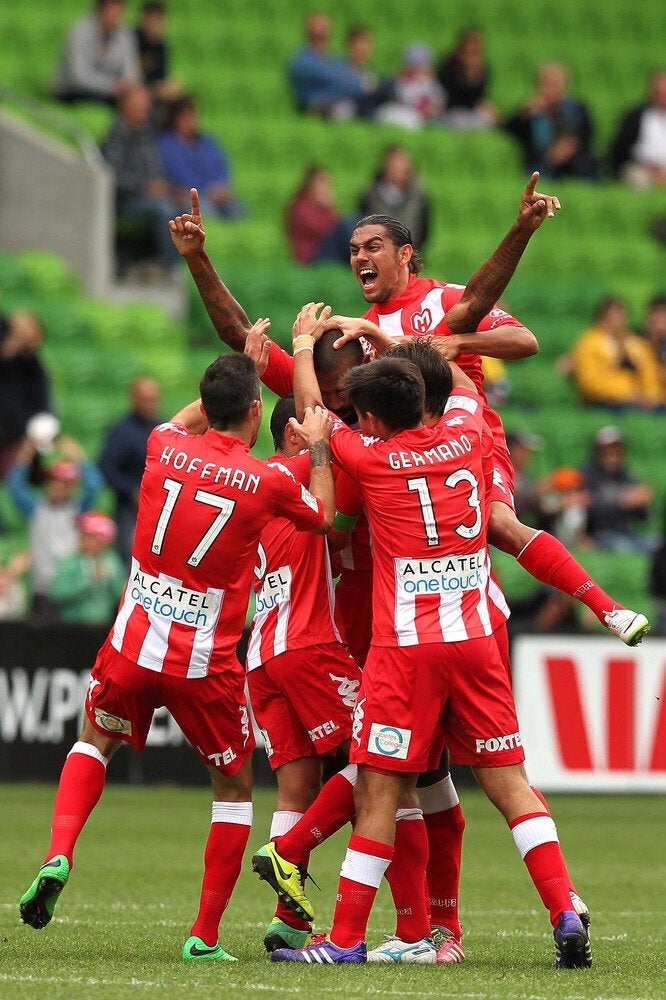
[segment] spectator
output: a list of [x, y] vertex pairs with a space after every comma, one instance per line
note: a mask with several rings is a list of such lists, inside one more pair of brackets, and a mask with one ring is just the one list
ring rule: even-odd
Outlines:
[[495, 409], [504, 404], [511, 390], [511, 385], [506, 366], [501, 359], [482, 356], [483, 388], [488, 404]]
[[626, 463], [626, 442], [620, 427], [606, 425], [595, 434], [591, 459], [583, 471], [583, 485], [589, 496], [587, 524], [587, 533], [597, 547], [605, 551], [654, 553], [658, 543], [655, 538], [637, 530], [637, 525], [644, 526], [649, 516], [651, 504], [654, 498], [654, 491], [652, 487], [635, 479], [628, 471]]
[[152, 98], [148, 89], [142, 85], [135, 85], [122, 93], [116, 118], [103, 146], [103, 154], [115, 174], [117, 221], [145, 219], [149, 222], [153, 239], [160, 261], [168, 268], [178, 263], [178, 254], [171, 239], [168, 223], [180, 211], [165, 175], [151, 121]]
[[[65, 451], [64, 459], [56, 461], [46, 469], [46, 479], [43, 490], [30, 484], [29, 479], [31, 464], [37, 451], [33, 442], [26, 438], [8, 478], [9, 493], [16, 506], [29, 522], [31, 561], [32, 614], [37, 620], [47, 621], [53, 619], [54, 607], [49, 593], [59, 560], [75, 551], [77, 543], [76, 519], [81, 512], [90, 509], [102, 484], [102, 478], [95, 465], [84, 460], [80, 447], [70, 439], [60, 442]], [[83, 487], [80, 496], [75, 495], [80, 483]]]
[[141, 82], [142, 76], [136, 39], [130, 27], [124, 24], [125, 6], [124, 0], [95, 0], [94, 11], [76, 22], [68, 34], [59, 68], [53, 86], [54, 97], [67, 103], [87, 101], [114, 105], [126, 87]]
[[[545, 502], [548, 490], [552, 488], [548, 479], [536, 480], [530, 475], [529, 467], [535, 453], [543, 447], [544, 441], [538, 436], [525, 430], [506, 433], [506, 440], [515, 474], [515, 490], [514, 495], [516, 511], [521, 521], [539, 528], [545, 527], [549, 519]], [[549, 632], [557, 630], [578, 631], [575, 599], [560, 590], [541, 584], [531, 596], [511, 601], [511, 627], [518, 630], [533, 629], [539, 632]]]
[[0, 316], [0, 479], [4, 479], [15, 458], [25, 434], [28, 421], [33, 415], [51, 410], [49, 377], [39, 357], [43, 339], [43, 329], [37, 316], [33, 312], [17, 311], [6, 317]]
[[582, 334], [574, 345], [570, 356], [572, 374], [585, 403], [615, 409], [631, 408], [656, 409], [661, 403], [659, 379], [655, 358], [648, 344], [628, 327], [626, 307], [621, 299], [611, 296], [602, 300], [598, 310], [596, 322]]
[[656, 620], [653, 627], [656, 634], [661, 635], [666, 635], [666, 510], [665, 508], [663, 521], [661, 542], [654, 554], [650, 568], [648, 582], [648, 589], [655, 601]]
[[332, 178], [328, 171], [318, 166], [310, 166], [306, 171], [302, 182], [288, 207], [286, 221], [288, 238], [296, 261], [306, 264], [322, 262], [349, 262], [349, 244], [355, 221], [342, 216], [335, 206]]
[[360, 212], [363, 216], [376, 214], [390, 216], [399, 220], [410, 230], [416, 247], [421, 250], [427, 241], [430, 225], [430, 204], [415, 176], [411, 154], [401, 145], [391, 145], [385, 151], [378, 171], [371, 185], [362, 197], [360, 205]]
[[484, 34], [478, 27], [469, 26], [462, 30], [452, 51], [442, 59], [437, 69], [437, 78], [447, 97], [445, 123], [452, 128], [465, 129], [489, 128], [497, 123], [497, 111], [487, 99], [487, 92], [490, 76], [484, 53]]
[[305, 44], [296, 52], [289, 66], [289, 77], [297, 107], [299, 111], [334, 119], [349, 119], [359, 114], [359, 101], [363, 102], [366, 96], [364, 89], [365, 71], [359, 77], [358, 66], [351, 67], [340, 58], [330, 54], [331, 19], [326, 15], [317, 13], [309, 16], [305, 23]]
[[506, 441], [515, 475], [514, 499], [516, 512], [520, 520], [536, 527], [541, 527], [540, 495], [535, 481], [529, 473], [529, 468], [534, 454], [543, 448], [543, 441], [539, 436], [527, 431], [507, 431], [506, 436]]
[[358, 81], [360, 93], [355, 102], [355, 114], [362, 118], [373, 119], [378, 109], [393, 101], [394, 87], [392, 79], [381, 79], [372, 69], [370, 64], [374, 50], [374, 35], [368, 27], [354, 24], [347, 33], [346, 57], [344, 63], [349, 73]]
[[26, 612], [26, 595], [24, 583], [24, 579], [31, 562], [31, 557], [29, 551], [25, 550], [16, 552], [7, 558], [0, 566], [0, 621], [12, 621], [24, 619]]
[[180, 83], [169, 75], [169, 49], [165, 38], [168, 13], [166, 4], [159, 0], [145, 0], [141, 7], [139, 20], [135, 28], [135, 32], [143, 81], [150, 90], [156, 103], [167, 105], [181, 96], [182, 90]]
[[167, 180], [171, 185], [178, 203], [178, 213], [190, 211], [190, 188], [198, 188], [201, 210], [207, 215], [230, 219], [239, 218], [246, 214], [245, 208], [234, 196], [231, 186], [231, 174], [227, 155], [217, 140], [199, 129], [197, 107], [193, 96], [182, 96], [171, 105], [166, 131], [159, 135], [157, 141]]
[[395, 96], [397, 103], [407, 110], [412, 117], [412, 125], [417, 128], [429, 123], [440, 122], [446, 106], [446, 95], [434, 74], [432, 50], [427, 46], [422, 44], [409, 45], [403, 54], [403, 65], [395, 81]]
[[131, 383], [129, 394], [129, 413], [108, 430], [98, 464], [100, 471], [115, 494], [115, 508], [114, 515], [118, 533], [118, 549], [125, 564], [129, 568], [139, 499], [139, 488], [145, 465], [147, 441], [151, 431], [159, 422], [160, 392], [156, 381], [150, 377], [140, 376]]
[[59, 620], [67, 623], [108, 624], [112, 619], [123, 591], [127, 573], [113, 544], [116, 536], [116, 527], [112, 518], [101, 512], [89, 511], [80, 515], [76, 522], [79, 534], [77, 550], [59, 560], [51, 587], [50, 595], [56, 607]]
[[557, 178], [576, 177], [593, 181], [599, 179], [599, 163], [592, 151], [593, 123], [586, 105], [569, 92], [570, 81], [568, 68], [561, 62], [544, 63], [539, 69], [536, 91], [521, 108], [504, 122], [503, 127], [516, 138], [523, 150], [526, 170], [530, 173], [537, 169], [543, 177]]
[[666, 405], [666, 295], [661, 294], [652, 298], [649, 304], [643, 328], [641, 334], [651, 347], [657, 364], [657, 368], [661, 389], [661, 397], [662, 405]]
[[624, 113], [610, 147], [610, 165], [613, 176], [637, 188], [666, 187], [666, 69], [662, 69], [652, 74], [648, 99]]

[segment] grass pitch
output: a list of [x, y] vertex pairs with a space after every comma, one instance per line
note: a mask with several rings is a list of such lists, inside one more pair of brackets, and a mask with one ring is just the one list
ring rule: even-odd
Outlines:
[[[238, 963], [184, 963], [179, 955], [197, 910], [204, 844], [210, 819], [210, 794], [204, 789], [109, 786], [78, 843], [75, 869], [48, 926], [39, 932], [19, 923], [17, 900], [35, 876], [47, 846], [54, 786], [2, 785], [0, 793], [0, 998], [21, 998], [133, 1000], [236, 1000], [257, 997], [352, 1000], [371, 997], [537, 1000], [662, 1000], [666, 995], [664, 928], [666, 921], [666, 801], [660, 796], [552, 796], [551, 804], [573, 878], [592, 912], [593, 970], [554, 971], [551, 925], [501, 818], [479, 792], [464, 789], [461, 798], [467, 820], [461, 893], [466, 964], [449, 967], [417, 966], [306, 967], [271, 963], [262, 948], [262, 936], [276, 897], [250, 870], [249, 855], [266, 840], [275, 793], [260, 788], [255, 798], [255, 821], [239, 882], [222, 923], [220, 941]], [[345, 830], [315, 852], [311, 866], [323, 893], [311, 888], [319, 929], [330, 927], [340, 862], [348, 839]], [[368, 938], [371, 947], [394, 930], [391, 896], [383, 885], [371, 917]]]

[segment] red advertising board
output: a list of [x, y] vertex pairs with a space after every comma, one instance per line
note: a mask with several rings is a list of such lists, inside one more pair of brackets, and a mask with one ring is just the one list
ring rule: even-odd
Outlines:
[[516, 639], [512, 648], [514, 691], [530, 781], [545, 791], [666, 791], [666, 640], [648, 638], [634, 650], [620, 646], [616, 640], [593, 637], [544, 637], [524, 636]]

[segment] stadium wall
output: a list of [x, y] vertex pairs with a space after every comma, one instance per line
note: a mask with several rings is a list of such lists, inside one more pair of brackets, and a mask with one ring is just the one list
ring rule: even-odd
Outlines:
[[85, 292], [92, 296], [108, 294], [113, 275], [114, 185], [111, 173], [100, 158], [98, 162], [87, 161], [72, 148], [17, 119], [4, 111], [0, 111], [0, 214], [3, 221], [2, 246], [4, 250], [17, 251], [38, 247], [62, 255], [81, 278]]
[[[666, 640], [650, 640], [636, 649], [623, 649], [612, 639], [574, 636], [520, 636], [513, 642], [514, 687], [530, 778], [542, 791], [613, 792], [666, 792]], [[106, 629], [63, 625], [44, 627], [8, 623], [0, 626], [0, 781], [57, 781], [65, 756], [79, 735], [90, 667], [106, 634]], [[157, 711], [144, 754], [121, 747], [108, 773], [110, 781], [137, 784], [147, 783], [208, 784], [208, 776], [168, 712]], [[258, 746], [253, 761], [256, 784], [274, 784], [258, 732]], [[502, 741], [516, 736], [488, 733], [488, 746], [499, 749]], [[467, 768], [454, 770], [456, 783], [472, 783]], [[247, 632], [239, 645], [239, 658], [244, 659]]]

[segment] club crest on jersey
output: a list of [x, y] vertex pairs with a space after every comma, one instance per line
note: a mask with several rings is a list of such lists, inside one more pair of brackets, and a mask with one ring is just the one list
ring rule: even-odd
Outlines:
[[421, 312], [412, 314], [410, 320], [410, 324], [413, 331], [418, 334], [423, 334], [428, 332], [432, 326], [432, 314], [429, 308], [425, 307]]
[[411, 730], [399, 728], [392, 726], [373, 723], [370, 729], [368, 741], [368, 752], [403, 760], [407, 758], [412, 733]]

